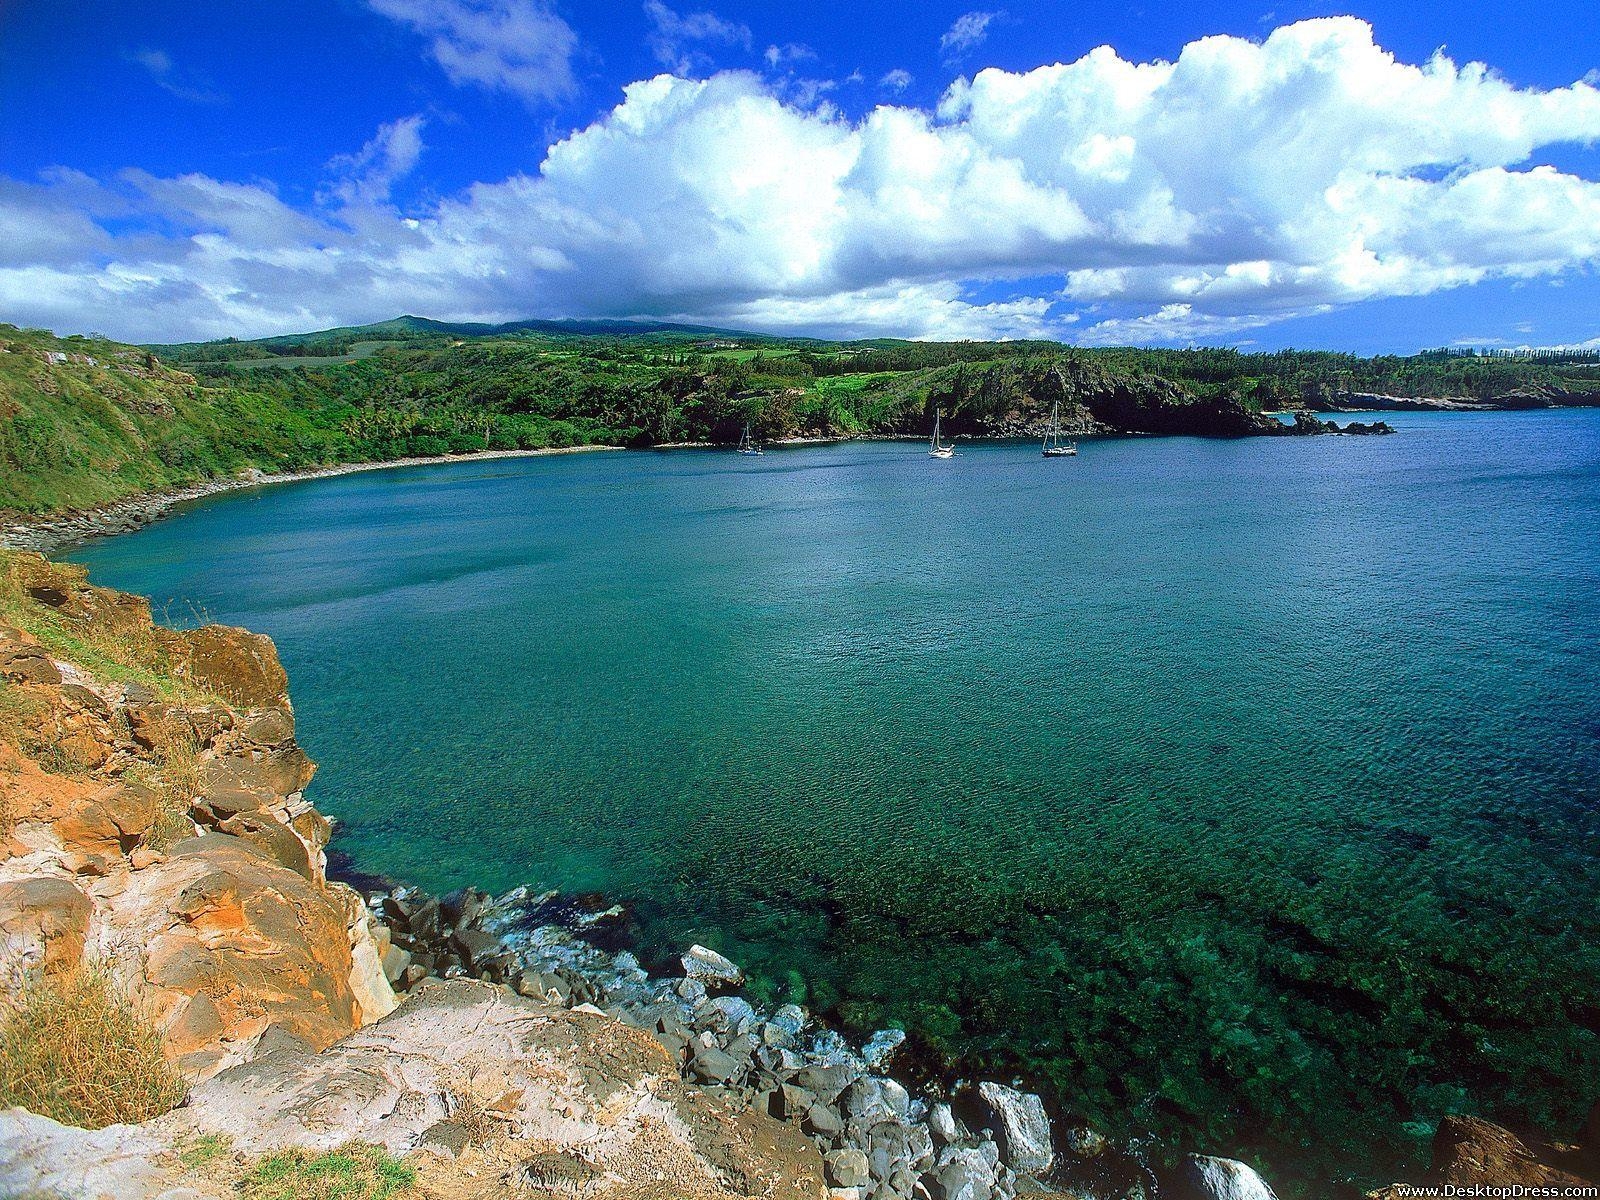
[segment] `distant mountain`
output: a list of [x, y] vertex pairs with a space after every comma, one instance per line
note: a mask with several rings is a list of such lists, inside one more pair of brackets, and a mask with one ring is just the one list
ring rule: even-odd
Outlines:
[[375, 342], [426, 340], [434, 337], [473, 338], [537, 334], [559, 337], [614, 337], [672, 335], [699, 338], [722, 338], [743, 341], [807, 341], [811, 339], [777, 338], [752, 332], [673, 322], [615, 319], [528, 319], [503, 323], [447, 322], [414, 315], [403, 315], [387, 321], [254, 339], [227, 338], [204, 342], [151, 344], [147, 347], [157, 352], [185, 352], [186, 357], [199, 348], [215, 346], [258, 346], [268, 354], [312, 346], [320, 347]]

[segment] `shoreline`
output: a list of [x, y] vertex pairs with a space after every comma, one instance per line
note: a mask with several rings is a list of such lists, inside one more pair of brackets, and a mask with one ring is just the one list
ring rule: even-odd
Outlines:
[[0, 529], [0, 547], [51, 554], [100, 538], [135, 531], [166, 516], [179, 505], [228, 492], [396, 468], [620, 450], [625, 447], [596, 444], [570, 447], [480, 451], [457, 455], [417, 456], [379, 461], [340, 464], [282, 472], [266, 472], [252, 467], [231, 476], [220, 476], [185, 487], [142, 493], [93, 507], [38, 518], [10, 517]]

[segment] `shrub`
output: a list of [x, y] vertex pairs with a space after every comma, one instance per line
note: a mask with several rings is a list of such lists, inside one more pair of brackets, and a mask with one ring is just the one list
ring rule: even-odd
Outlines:
[[260, 1159], [246, 1174], [240, 1185], [245, 1200], [389, 1200], [409, 1195], [415, 1179], [415, 1171], [379, 1147], [354, 1143], [321, 1154], [298, 1150], [275, 1153]]
[[180, 1104], [188, 1089], [184, 1081], [163, 1056], [160, 1033], [131, 1007], [104, 966], [94, 965], [57, 976], [29, 978], [16, 998], [15, 1006], [0, 1025], [0, 1104], [17, 1105], [65, 1124], [94, 1129], [117, 1123], [136, 1123], [161, 1114]]

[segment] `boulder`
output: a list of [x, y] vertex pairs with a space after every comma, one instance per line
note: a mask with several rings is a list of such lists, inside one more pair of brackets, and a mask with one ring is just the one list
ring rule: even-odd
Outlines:
[[0, 966], [41, 970], [47, 974], [62, 972], [82, 964], [92, 908], [89, 898], [71, 882], [61, 878], [42, 876], [0, 883], [0, 961]]
[[1173, 1190], [1178, 1200], [1277, 1200], [1273, 1191], [1255, 1170], [1246, 1164], [1232, 1159], [1191, 1154], [1186, 1157], [1179, 1168]]
[[128, 876], [113, 901], [129, 967], [145, 1007], [166, 1033], [168, 1056], [189, 1073], [203, 1077], [235, 1061], [268, 1026], [276, 1024], [315, 1047], [327, 1046], [356, 1027], [359, 1017], [351, 982], [354, 967], [344, 913], [332, 897], [246, 840], [212, 832], [177, 843], [165, 860]]
[[[1583, 1148], [1556, 1147], [1522, 1138], [1491, 1122], [1474, 1117], [1450, 1116], [1441, 1120], [1432, 1142], [1432, 1161], [1423, 1183], [1428, 1186], [1468, 1189], [1478, 1185], [1532, 1189], [1554, 1189], [1551, 1195], [1567, 1188], [1590, 1186], [1592, 1182], [1576, 1172], [1590, 1173]], [[1401, 1184], [1368, 1194], [1389, 1200], [1401, 1196]]]
[[1049, 1170], [1054, 1161], [1049, 1120], [1040, 1097], [991, 1082], [981, 1082], [978, 1090], [994, 1117], [1004, 1150], [1005, 1163], [1018, 1173], [1043, 1174]]
[[290, 707], [287, 692], [287, 677], [270, 637], [230, 626], [211, 625], [180, 632], [157, 629], [156, 637], [172, 658], [176, 674], [235, 704], [253, 708]]
[[834, 1186], [844, 1188], [865, 1187], [872, 1179], [867, 1155], [858, 1149], [846, 1148], [831, 1152], [825, 1156], [825, 1166], [828, 1179]]
[[990, 1200], [994, 1196], [997, 1177], [995, 1166], [979, 1149], [949, 1146], [942, 1152], [932, 1174], [932, 1194], [935, 1200]]
[[743, 971], [726, 957], [715, 951], [699, 945], [693, 945], [680, 960], [687, 977], [705, 984], [736, 986], [744, 981]]

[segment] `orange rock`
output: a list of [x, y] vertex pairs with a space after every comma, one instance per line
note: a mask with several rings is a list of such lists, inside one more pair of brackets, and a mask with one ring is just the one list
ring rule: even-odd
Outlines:
[[68, 880], [56, 877], [42, 876], [0, 883], [0, 945], [4, 946], [7, 957], [30, 969], [38, 967], [47, 974], [61, 972], [77, 966], [82, 962], [92, 906], [88, 897]]
[[184, 1070], [202, 1078], [236, 1059], [269, 1025], [277, 1025], [313, 1046], [324, 1047], [356, 1028], [359, 1018], [351, 986], [352, 960], [344, 913], [329, 895], [241, 838], [213, 833], [179, 842], [164, 861], [131, 875], [115, 903], [118, 926], [140, 950], [140, 997], [166, 1032], [169, 1056]]
[[287, 676], [279, 660], [275, 646], [268, 636], [229, 626], [209, 625], [197, 629], [179, 632], [157, 629], [157, 641], [174, 659], [176, 673], [236, 704], [261, 708], [290, 707], [287, 691]]

